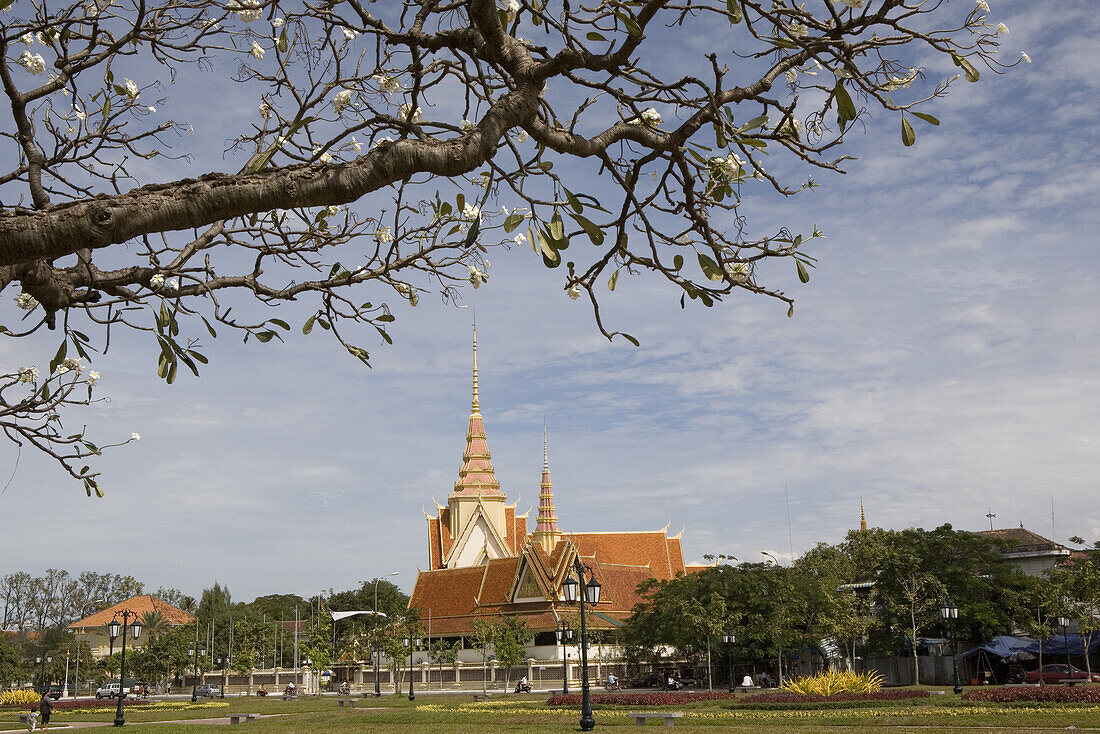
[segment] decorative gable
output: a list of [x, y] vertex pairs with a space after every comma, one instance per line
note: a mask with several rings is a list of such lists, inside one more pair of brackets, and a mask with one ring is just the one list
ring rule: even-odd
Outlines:
[[502, 558], [512, 555], [505, 541], [499, 534], [479, 505], [474, 511], [446, 558], [444, 565], [450, 568], [482, 565], [491, 559]]

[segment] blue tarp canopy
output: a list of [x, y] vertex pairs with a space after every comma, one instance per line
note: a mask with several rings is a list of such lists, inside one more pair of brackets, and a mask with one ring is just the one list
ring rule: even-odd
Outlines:
[[[1017, 660], [1021, 652], [1034, 656], [1039, 656], [1039, 642], [1036, 638], [1008, 636], [996, 636], [991, 640], [960, 654], [959, 657], [965, 657], [983, 650], [989, 653], [1008, 660]], [[1069, 655], [1084, 655], [1083, 637], [1075, 633], [1049, 638], [1043, 641], [1042, 650], [1045, 655], [1066, 655], [1068, 642]], [[1093, 634], [1089, 647], [1090, 652], [1100, 649], [1100, 634]]]

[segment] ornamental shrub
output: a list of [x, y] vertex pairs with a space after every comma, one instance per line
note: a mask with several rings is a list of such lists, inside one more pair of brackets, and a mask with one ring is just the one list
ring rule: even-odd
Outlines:
[[810, 676], [805, 676], [794, 679], [788, 679], [781, 688], [786, 691], [798, 694], [829, 696], [841, 693], [868, 693], [877, 691], [882, 688], [883, 676], [875, 671], [867, 671], [863, 673], [856, 673], [852, 671], [829, 670]]
[[37, 704], [41, 697], [38, 693], [30, 689], [20, 689], [18, 690], [11, 690], [0, 693], [0, 706], [25, 706]]
[[1100, 686], [1088, 685], [1079, 685], [1075, 686], [1032, 686], [1001, 688], [988, 688], [969, 690], [962, 695], [963, 700], [1005, 703], [1018, 702], [1056, 702], [1079, 703], [1100, 703]]
[[749, 696], [742, 700], [747, 704], [790, 704], [836, 702], [873, 701], [887, 701], [920, 698], [924, 698], [930, 695], [928, 691], [923, 689], [893, 688], [864, 693], [841, 693], [829, 695], [809, 694], [800, 694], [788, 692], [765, 693]]

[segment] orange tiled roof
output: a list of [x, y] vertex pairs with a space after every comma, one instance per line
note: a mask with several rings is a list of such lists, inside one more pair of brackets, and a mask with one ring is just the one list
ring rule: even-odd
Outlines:
[[[650, 566], [652, 577], [666, 581], [684, 573], [682, 555], [679, 551], [679, 539], [671, 539], [662, 531], [599, 533], [567, 533], [562, 537], [571, 540], [581, 555], [597, 557], [600, 562], [634, 566]], [[670, 546], [674, 543], [677, 550], [675, 561], [670, 552]]]
[[1008, 542], [1008, 551], [1060, 550], [1065, 548], [1059, 544], [1022, 527], [984, 531], [976, 531], [976, 534]]
[[168, 625], [177, 626], [191, 624], [196, 620], [194, 616], [158, 598], [148, 595], [138, 595], [125, 600], [69, 625], [70, 629], [105, 626], [112, 621], [120, 611], [127, 610], [137, 613], [139, 619], [145, 614], [153, 612], [159, 613]]

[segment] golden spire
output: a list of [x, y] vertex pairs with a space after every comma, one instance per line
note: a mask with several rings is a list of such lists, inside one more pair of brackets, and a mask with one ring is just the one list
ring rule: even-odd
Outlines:
[[866, 531], [868, 529], [864, 511], [863, 500], [860, 496], [860, 512], [861, 516], [860, 525], [860, 531]]
[[548, 443], [546, 426], [544, 422], [544, 463], [540, 488], [540, 497], [536, 528], [532, 535], [533, 540], [541, 545], [547, 554], [551, 553], [561, 537], [561, 532], [558, 526], [554, 503], [552, 485], [548, 461]]
[[479, 413], [478, 375], [477, 356], [476, 329], [476, 324], [473, 331], [473, 386], [472, 413]]

